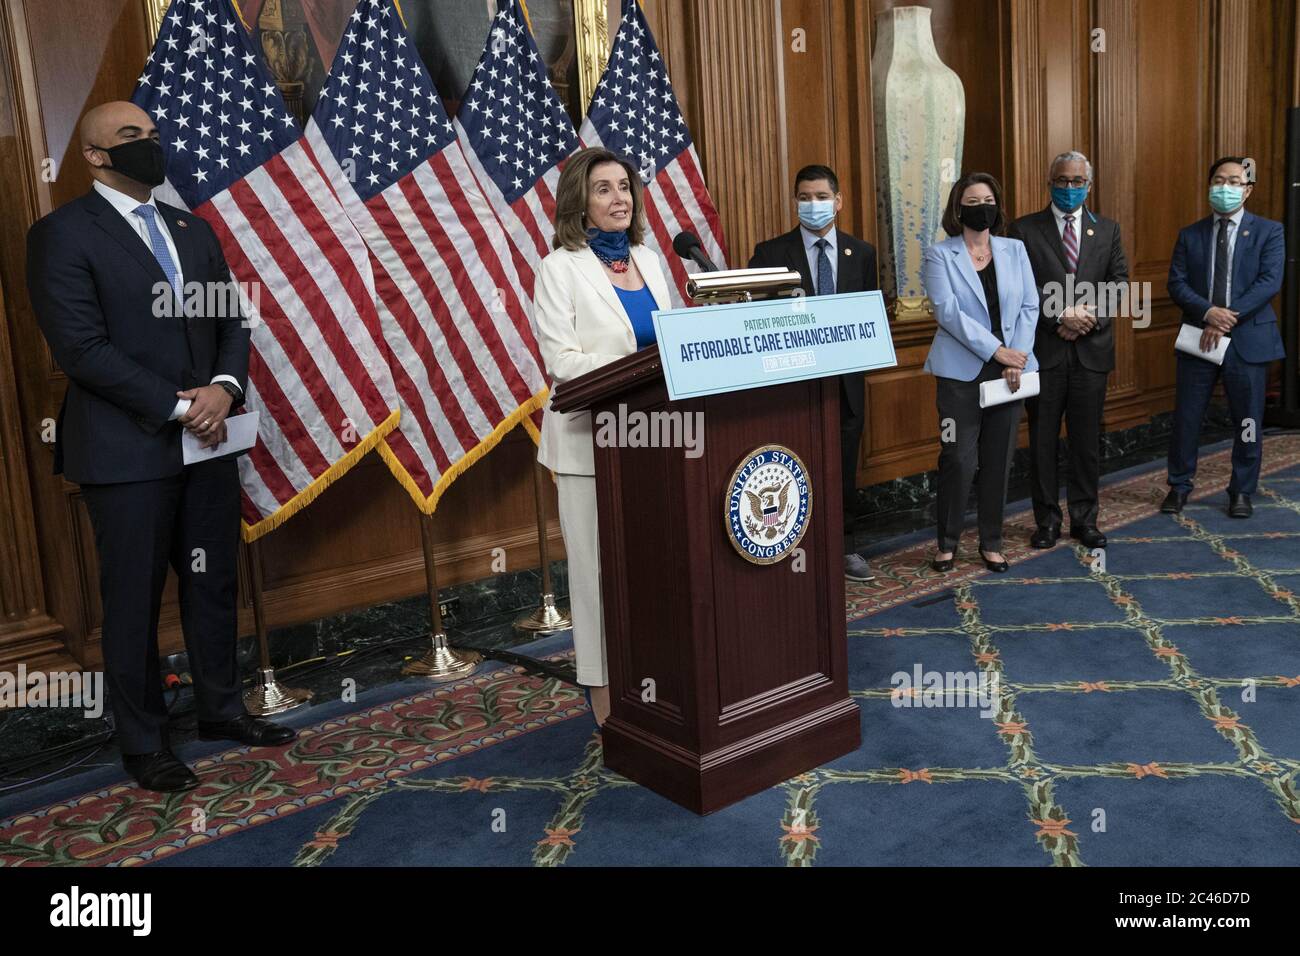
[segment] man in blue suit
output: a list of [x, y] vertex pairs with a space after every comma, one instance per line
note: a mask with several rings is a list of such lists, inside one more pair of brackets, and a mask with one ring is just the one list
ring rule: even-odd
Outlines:
[[1199, 348], [1208, 352], [1216, 348], [1223, 335], [1231, 339], [1222, 365], [1178, 351], [1176, 398], [1172, 436], [1168, 457], [1168, 483], [1171, 488], [1160, 509], [1163, 513], [1180, 513], [1192, 488], [1197, 466], [1199, 431], [1220, 371], [1235, 432], [1227, 514], [1237, 519], [1250, 517], [1262, 459], [1261, 435], [1269, 363], [1284, 357], [1283, 342], [1271, 301], [1280, 291], [1284, 273], [1285, 245], [1283, 224], [1248, 213], [1243, 207], [1253, 188], [1254, 174], [1243, 157], [1223, 157], [1211, 166], [1208, 197], [1214, 214], [1181, 230], [1172, 257], [1168, 282], [1169, 297], [1184, 311], [1184, 322], [1203, 329]]
[[[809, 165], [797, 172], [793, 191], [800, 225], [783, 235], [757, 243], [748, 268], [785, 267], [800, 272], [803, 294], [810, 296], [870, 291], [878, 288], [877, 255], [874, 246], [836, 227], [836, 219], [844, 204], [839, 180], [833, 170], [824, 165]], [[857, 467], [865, 420], [865, 373], [857, 372], [841, 376], [841, 464], [845, 543], [845, 575], [848, 580], [863, 582], [875, 579], [865, 559], [852, 548], [857, 492]]]
[[37, 321], [68, 384], [56, 431], [55, 470], [79, 485], [94, 531], [100, 571], [104, 670], [124, 765], [144, 789], [167, 792], [192, 789], [199, 781], [170, 751], [156, 635], [168, 564], [178, 573], [181, 619], [194, 685], [199, 734], [204, 739], [229, 739], [252, 745], [286, 744], [296, 733], [246, 714], [236, 657], [237, 556], [240, 498], [237, 462], [227, 457], [184, 465], [181, 433], [187, 429], [206, 447], [225, 440], [228, 411], [243, 403], [251, 335], [241, 314], [213, 314], [183, 291], [229, 289], [230, 274], [215, 234], [203, 219], [154, 199], [151, 190], [164, 180], [165, 157], [153, 119], [133, 103], [116, 101], [93, 108], [80, 126], [82, 151], [94, 182], [92, 190], [37, 221], [28, 233], [27, 282]]

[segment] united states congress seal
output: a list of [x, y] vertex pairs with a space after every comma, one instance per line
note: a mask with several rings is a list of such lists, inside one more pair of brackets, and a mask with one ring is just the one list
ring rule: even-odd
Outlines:
[[801, 459], [790, 449], [780, 445], [767, 445], [756, 449], [744, 458], [734, 470], [726, 491], [724, 518], [729, 539], [741, 557], [755, 564], [765, 565], [780, 562], [798, 545], [808, 527], [811, 513], [812, 494], [809, 476]]

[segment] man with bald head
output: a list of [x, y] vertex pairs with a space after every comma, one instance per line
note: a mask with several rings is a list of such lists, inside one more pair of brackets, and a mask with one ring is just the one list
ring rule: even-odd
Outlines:
[[169, 563], [178, 575], [180, 607], [201, 737], [261, 745], [286, 744], [295, 733], [245, 713], [236, 656], [236, 602], [240, 491], [236, 460], [225, 456], [185, 466], [180, 436], [187, 429], [206, 447], [225, 441], [227, 414], [242, 403], [249, 361], [249, 330], [238, 309], [213, 315], [201, 302], [227, 302], [227, 295], [191, 297], [193, 290], [226, 290], [231, 277], [215, 234], [203, 219], [154, 199], [151, 191], [164, 180], [165, 157], [154, 121], [130, 102], [110, 102], [88, 111], [80, 126], [82, 153], [94, 181], [92, 189], [34, 224], [28, 234], [27, 282], [38, 323], [68, 384], [56, 431], [55, 471], [79, 484], [94, 529], [103, 609], [101, 646], [116, 728], [125, 767], [143, 788], [158, 791], [190, 790], [199, 781], [170, 751], [157, 641], [159, 607]]

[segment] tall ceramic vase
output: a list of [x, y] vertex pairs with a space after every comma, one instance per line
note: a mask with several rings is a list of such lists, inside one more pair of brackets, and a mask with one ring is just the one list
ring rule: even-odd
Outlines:
[[898, 318], [923, 313], [925, 291], [920, 280], [923, 250], [944, 236], [941, 221], [948, 193], [961, 172], [965, 111], [964, 90], [958, 75], [940, 60], [931, 31], [931, 10], [923, 6], [904, 6], [885, 11], [876, 17], [876, 40], [871, 67], [874, 113], [881, 286], [888, 296], [898, 297]]

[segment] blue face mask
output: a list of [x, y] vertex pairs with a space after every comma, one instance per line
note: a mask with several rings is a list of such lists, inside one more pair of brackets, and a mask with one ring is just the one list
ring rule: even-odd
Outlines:
[[1064, 213], [1072, 213], [1084, 203], [1089, 190], [1089, 186], [1075, 187], [1060, 187], [1052, 186], [1050, 191], [1053, 204]]
[[798, 214], [800, 222], [810, 230], [819, 231], [831, 223], [835, 217], [834, 200], [817, 200], [815, 201], [798, 201]]
[[1213, 209], [1220, 214], [1227, 214], [1236, 210], [1243, 202], [1244, 187], [1227, 185], [1212, 186], [1209, 191], [1209, 201]]
[[588, 244], [591, 249], [606, 261], [628, 259], [630, 252], [628, 234], [626, 230], [614, 231], [606, 231], [593, 227], [587, 229]]

